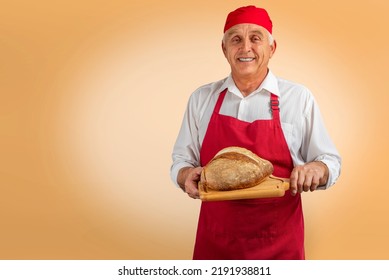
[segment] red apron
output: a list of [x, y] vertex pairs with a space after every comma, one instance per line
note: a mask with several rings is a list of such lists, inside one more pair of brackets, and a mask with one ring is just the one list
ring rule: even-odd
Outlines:
[[[225, 201], [202, 202], [199, 219], [193, 259], [304, 259], [304, 225], [300, 193], [293, 197], [288, 190], [283, 197]], [[220, 149], [230, 146], [239, 146], [249, 149], [261, 157], [271, 161], [274, 166], [274, 176], [289, 178], [293, 167], [292, 159], [281, 126], [277, 96], [272, 93], [270, 102], [273, 115], [273, 119], [267, 120], [258, 120], [251, 123], [239, 120], [235, 118], [219, 114], [227, 89], [220, 94], [208, 126], [202, 146], [200, 156], [202, 166], [206, 165]]]

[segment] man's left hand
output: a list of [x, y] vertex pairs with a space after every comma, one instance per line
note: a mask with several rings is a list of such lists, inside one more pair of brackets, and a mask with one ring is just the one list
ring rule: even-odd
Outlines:
[[294, 167], [291, 173], [290, 180], [290, 186], [291, 194], [295, 195], [299, 193], [310, 191], [315, 191], [318, 186], [324, 185], [327, 183], [329, 172], [328, 168], [323, 162], [319, 161], [315, 161], [306, 164]]

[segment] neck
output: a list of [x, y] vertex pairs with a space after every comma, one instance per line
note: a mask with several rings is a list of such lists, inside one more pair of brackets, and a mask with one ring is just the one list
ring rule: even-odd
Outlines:
[[244, 76], [234, 75], [234, 73], [232, 73], [232, 77], [235, 83], [235, 84], [242, 94], [242, 95], [246, 97], [247, 96], [254, 91], [259, 88], [266, 76], [267, 76], [268, 70], [266, 70], [266, 72], [259, 75], [253, 76]]

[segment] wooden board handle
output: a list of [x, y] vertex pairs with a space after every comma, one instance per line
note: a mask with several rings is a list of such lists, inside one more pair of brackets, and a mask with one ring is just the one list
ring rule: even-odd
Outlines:
[[290, 185], [290, 179], [288, 178], [283, 178], [271, 175], [270, 174], [269, 178], [280, 180], [282, 181], [282, 186], [285, 190], [285, 191], [289, 189]]
[[250, 188], [235, 190], [227, 191], [223, 191], [207, 190], [199, 181], [199, 187], [200, 199], [204, 201], [231, 200], [244, 199], [264, 198], [279, 197], [284, 196], [285, 191], [289, 189], [289, 179], [281, 178], [273, 176], [269, 176], [265, 181], [258, 185]]

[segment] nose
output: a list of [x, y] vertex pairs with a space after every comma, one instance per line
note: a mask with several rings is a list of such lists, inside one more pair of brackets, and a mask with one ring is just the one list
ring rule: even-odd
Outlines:
[[247, 52], [251, 50], [251, 42], [249, 38], [245, 38], [242, 40], [242, 44], [241, 48], [243, 51], [247, 51]]

